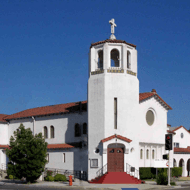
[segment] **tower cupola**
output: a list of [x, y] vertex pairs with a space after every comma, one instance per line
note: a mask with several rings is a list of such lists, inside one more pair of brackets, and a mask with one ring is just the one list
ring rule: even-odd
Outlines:
[[115, 27], [117, 26], [114, 19], [112, 19], [108, 22], [111, 24], [111, 35], [109, 39], [91, 44], [90, 50], [89, 71], [89, 76], [97, 74], [106, 73], [122, 73], [137, 76], [137, 53], [136, 46], [127, 42], [123, 40], [117, 40], [114, 34], [115, 32]]

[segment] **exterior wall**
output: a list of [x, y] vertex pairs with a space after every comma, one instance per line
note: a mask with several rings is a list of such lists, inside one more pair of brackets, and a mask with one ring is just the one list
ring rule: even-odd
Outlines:
[[[81, 131], [81, 137], [75, 137], [75, 124], [78, 123], [81, 127], [84, 123], [88, 123], [87, 118], [87, 112], [82, 112], [80, 113], [75, 113], [60, 115], [41, 117], [35, 117], [35, 121], [31, 118], [15, 120], [10, 121], [9, 128], [9, 134], [7, 139], [10, 139], [10, 136], [14, 134], [12, 133], [19, 127], [21, 123], [26, 127], [24, 128], [29, 128], [33, 131], [34, 129], [34, 134], [37, 134], [41, 132], [44, 136], [44, 131], [43, 129], [45, 125], [48, 129], [48, 137], [45, 141], [49, 144], [57, 144], [78, 142], [84, 140], [82, 139], [88, 135], [83, 135]], [[88, 167], [88, 159], [87, 148], [78, 149], [72, 148], [70, 149], [48, 150], [49, 156], [49, 162], [46, 166], [46, 167], [53, 168], [57, 168], [71, 170], [79, 170], [86, 171], [87, 173]], [[54, 138], [50, 138], [50, 126], [54, 126]], [[67, 162], [63, 163], [63, 153], [67, 154], [66, 155], [66, 161]], [[1, 157], [0, 156], [0, 163], [4, 163], [5, 162], [1, 162], [1, 160], [6, 160]], [[0, 155], [3, 155], [1, 152], [0, 153]], [[9, 144], [8, 142], [5, 144]], [[33, 126], [34, 123], [34, 128]]]
[[5, 145], [9, 144], [8, 133], [9, 127], [8, 129], [8, 124], [0, 124], [0, 144]]
[[[143, 152], [143, 156], [141, 160], [140, 155], [139, 157], [139, 167], [148, 167], [163, 168], [167, 168], [166, 162], [167, 164], [168, 160], [163, 160], [163, 154], [168, 154], [169, 152], [165, 150], [165, 144], [151, 143], [151, 142], [149, 143], [140, 143], [139, 150], [139, 155], [141, 150], [142, 148]], [[170, 167], [173, 167], [173, 151], [170, 151], [170, 163]], [[147, 157], [147, 150], [149, 151], [148, 158]], [[152, 152], [154, 149], [154, 158]]]
[[102, 155], [94, 153], [96, 148], [102, 149], [102, 144], [101, 146], [100, 141], [104, 138], [105, 138], [104, 130], [105, 122], [105, 109], [104, 105], [105, 99], [104, 101], [105, 91], [104, 93], [105, 85], [104, 73], [99, 76], [95, 75], [88, 80], [88, 130], [88, 153], [89, 151], [88, 157], [89, 161], [88, 162], [88, 180], [92, 179], [96, 174], [97, 170], [101, 168], [91, 168], [91, 160], [94, 159], [98, 159], [98, 166], [102, 168]]
[[[134, 150], [133, 155], [139, 155], [138, 146], [138, 138], [136, 138], [136, 132], [139, 125], [139, 120], [135, 119], [138, 115], [139, 105], [139, 82], [136, 76], [128, 74], [126, 70], [124, 70], [124, 73], [107, 73], [107, 69], [110, 69], [110, 53], [112, 49], [116, 49], [120, 52], [119, 57], [120, 61], [120, 65], [119, 69], [126, 69], [127, 59], [127, 50], [129, 47], [125, 44], [121, 44], [105, 43], [103, 47], [99, 45], [90, 49], [90, 58], [91, 60], [89, 64], [90, 71], [94, 71], [96, 69], [95, 65], [97, 64], [97, 55], [98, 49], [103, 49], [103, 63], [104, 73], [94, 75], [90, 75], [88, 82], [88, 120], [89, 132], [88, 136], [89, 142], [88, 148], [89, 154], [88, 181], [96, 176], [96, 172], [101, 169], [106, 161], [104, 155], [102, 159], [102, 154], [96, 154], [94, 149], [98, 148], [103, 151], [101, 140], [112, 135], [116, 134], [121, 135], [130, 139], [133, 140], [133, 146]], [[137, 72], [137, 51], [133, 48], [130, 47], [131, 57], [131, 67], [133, 72]], [[114, 98], [117, 98], [117, 129], [114, 129]], [[91, 168], [90, 164], [91, 160], [96, 158], [99, 162], [98, 168]], [[127, 161], [131, 163], [134, 167], [138, 168], [138, 162], [135, 162], [135, 160], [128, 157]]]
[[[34, 127], [34, 132], [35, 134], [42, 133], [44, 136], [44, 127], [45, 125], [48, 129], [48, 137], [46, 140], [49, 144], [53, 144], [66, 143], [76, 142], [80, 141], [83, 137], [75, 137], [75, 133], [74, 128], [76, 123], [78, 123], [81, 127], [83, 123], [88, 123], [87, 120], [87, 112], [82, 112], [81, 114], [77, 113], [68, 114], [51, 116], [41, 117], [37, 117], [35, 118]], [[10, 140], [10, 136], [14, 134], [12, 133], [19, 127], [21, 123], [26, 127], [24, 128], [30, 128], [33, 132], [33, 119], [31, 118], [26, 118], [28, 119], [13, 120], [10, 122], [9, 127], [9, 137], [8, 137]], [[50, 126], [54, 126], [54, 138], [50, 138]]]
[[182, 177], [186, 177], [188, 175], [187, 168], [187, 162], [189, 158], [190, 160], [190, 154], [173, 154], [173, 157], [176, 161], [177, 166], [175, 167], [179, 167], [180, 158], [181, 159], [183, 159], [184, 163], [183, 161], [182, 170]]
[[[173, 136], [173, 143], [175, 142], [179, 143], [179, 147], [182, 148], [187, 148], [187, 146], [190, 146], [190, 133], [188, 132], [187, 132], [183, 127], [175, 131], [176, 134]], [[181, 138], [181, 133], [183, 133], [183, 138]]]
[[[153, 97], [141, 103], [140, 104], [140, 112], [139, 116], [140, 124], [138, 127], [138, 132], [137, 138], [138, 138], [140, 142], [154, 143], [163, 144], [161, 145], [165, 144], [165, 135], [167, 132], [167, 110]], [[152, 126], [149, 126], [146, 121], [146, 114], [149, 109], [153, 111], [155, 116], [155, 120]]]

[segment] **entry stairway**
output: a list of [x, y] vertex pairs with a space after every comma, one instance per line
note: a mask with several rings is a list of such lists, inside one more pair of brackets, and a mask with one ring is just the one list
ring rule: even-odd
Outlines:
[[96, 176], [97, 176], [96, 178], [89, 181], [89, 183], [106, 184], [138, 184], [145, 183], [145, 182], [139, 179], [139, 170], [136, 169], [127, 163], [126, 164], [126, 172], [111, 172], [107, 171], [107, 164], [104, 165], [101, 169], [97, 171]]
[[89, 180], [89, 183], [106, 184], [140, 184], [145, 182], [139, 179], [126, 173], [127, 172], [108, 172], [103, 175], [99, 177], [95, 177], [97, 178], [91, 180], [90, 182]]

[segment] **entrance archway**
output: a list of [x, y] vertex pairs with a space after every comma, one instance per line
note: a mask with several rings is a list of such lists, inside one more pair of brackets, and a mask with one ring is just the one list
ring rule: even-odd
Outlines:
[[175, 159], [173, 159], [173, 167], [177, 167], [177, 163]]
[[184, 171], [185, 173], [184, 168], [185, 170], [184, 165], [184, 160], [181, 158], [179, 162], [179, 167], [182, 167], [182, 176], [184, 176]]
[[190, 159], [188, 159], [187, 164], [187, 174], [189, 177], [190, 173]]
[[115, 143], [108, 145], [107, 152], [108, 150], [107, 155], [107, 160], [108, 162], [107, 167], [107, 171], [110, 172], [123, 172], [124, 170], [124, 150], [125, 146], [122, 144], [118, 143]]

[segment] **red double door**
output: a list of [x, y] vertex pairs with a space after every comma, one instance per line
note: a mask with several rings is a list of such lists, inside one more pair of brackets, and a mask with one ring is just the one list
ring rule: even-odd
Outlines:
[[124, 172], [124, 149], [122, 148], [108, 148], [108, 155], [107, 153], [108, 159], [107, 157], [108, 161], [108, 166], [107, 164], [108, 169], [107, 167], [108, 172]]

